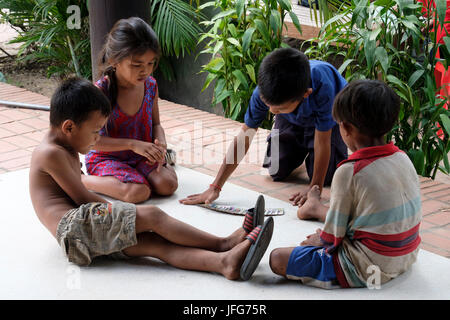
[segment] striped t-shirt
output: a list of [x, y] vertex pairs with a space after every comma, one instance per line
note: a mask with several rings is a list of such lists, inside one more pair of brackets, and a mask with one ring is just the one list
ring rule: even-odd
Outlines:
[[333, 261], [339, 284], [343, 287], [366, 287], [377, 271], [378, 284], [383, 284], [406, 271], [416, 259], [420, 242], [419, 229], [421, 218], [421, 201], [420, 186], [417, 174], [408, 156], [391, 143], [387, 145], [364, 148], [356, 151], [346, 160], [340, 163], [335, 173], [331, 187], [330, 209], [327, 213], [325, 224], [320, 236], [327, 248], [327, 252], [333, 255]]

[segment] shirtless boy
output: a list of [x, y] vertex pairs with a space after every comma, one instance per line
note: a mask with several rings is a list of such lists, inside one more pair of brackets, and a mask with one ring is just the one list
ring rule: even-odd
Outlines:
[[89, 81], [73, 77], [63, 82], [55, 92], [51, 100], [50, 115], [50, 128], [40, 145], [33, 152], [30, 171], [30, 193], [32, 202], [38, 218], [57, 240], [70, 262], [80, 265], [89, 265], [96, 256], [111, 256], [115, 258], [126, 258], [144, 256], [155, 257], [177, 268], [221, 273], [228, 279], [248, 279], [254, 272], [270, 242], [273, 230], [273, 219], [269, 218], [263, 223], [257, 217], [264, 213], [263, 207], [247, 215], [243, 225], [228, 237], [218, 237], [195, 228], [168, 215], [158, 208], [150, 205], [136, 205], [119, 201], [110, 203], [100, 196], [87, 190], [81, 182], [81, 175], [79, 153], [85, 154], [98, 142], [100, 129], [104, 126], [111, 111], [110, 103], [104, 94]]

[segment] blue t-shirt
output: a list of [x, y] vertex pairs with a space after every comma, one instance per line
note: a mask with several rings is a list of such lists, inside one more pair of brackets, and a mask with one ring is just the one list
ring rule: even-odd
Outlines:
[[[315, 60], [310, 60], [311, 82], [312, 93], [292, 112], [288, 114], [278, 114], [277, 116], [283, 117], [291, 123], [298, 126], [307, 127], [314, 127], [320, 131], [328, 131], [337, 124], [332, 117], [332, 108], [335, 96], [346, 86], [347, 82], [337, 70], [330, 64], [326, 62]], [[251, 128], [258, 128], [266, 117], [269, 107], [261, 100], [258, 87], [256, 87], [252, 94], [244, 120], [246, 125]]]

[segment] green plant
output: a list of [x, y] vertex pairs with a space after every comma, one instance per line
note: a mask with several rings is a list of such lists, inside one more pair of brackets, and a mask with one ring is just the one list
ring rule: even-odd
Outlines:
[[[344, 61], [339, 70], [348, 81], [365, 78], [383, 80], [394, 88], [401, 99], [401, 110], [397, 124], [387, 136], [387, 141], [393, 140], [399, 148], [405, 151], [412, 161], [419, 175], [435, 178], [438, 169], [447, 174], [450, 172], [450, 166], [448, 161], [450, 125], [449, 111], [442, 107], [449, 102], [449, 97], [443, 97], [436, 93], [440, 90], [436, 86], [434, 71], [437, 63], [442, 63], [447, 70], [450, 56], [450, 37], [444, 37], [444, 44], [437, 43], [436, 34], [430, 30], [429, 26], [435, 10], [431, 8], [427, 19], [422, 16], [421, 5], [411, 0], [379, 0], [372, 2], [365, 0], [354, 0], [349, 7], [329, 20], [322, 26], [319, 36], [311, 41], [315, 43], [305, 51], [310, 57], [325, 60], [330, 56], [339, 55], [344, 56]], [[445, 0], [436, 0], [437, 16], [436, 24], [444, 24], [445, 10]], [[447, 58], [437, 59], [434, 54], [440, 49]], [[444, 134], [438, 134], [441, 127]]]
[[346, 9], [351, 5], [351, 0], [317, 0], [317, 6], [315, 1], [309, 0], [310, 6], [310, 12], [311, 20], [314, 20], [318, 26], [321, 25], [336, 15], [342, 12]]
[[0, 23], [8, 23], [12, 28], [18, 32], [26, 32], [30, 28], [29, 21], [32, 21], [34, 18], [33, 10], [36, 4], [32, 1], [26, 0], [0, 0]]
[[[23, 61], [33, 60], [51, 63], [48, 69], [48, 76], [55, 74], [62, 76], [72, 73], [88, 78], [91, 76], [91, 64], [89, 34], [88, 12], [85, 0], [0, 0], [0, 6], [8, 11], [1, 11], [2, 20], [8, 22], [19, 32], [19, 36], [14, 39], [11, 43], [22, 43], [19, 52], [19, 59]], [[72, 14], [67, 8], [72, 5], [76, 5], [80, 10], [80, 28], [69, 28], [67, 23]]]
[[[64, 75], [74, 73], [87, 78], [91, 78], [91, 59], [87, 0], [0, 0], [0, 8], [7, 9], [0, 12], [0, 20], [9, 23], [20, 35], [11, 42], [23, 43], [19, 52], [21, 60], [37, 60], [51, 63], [48, 72], [49, 76], [53, 74]], [[152, 26], [158, 35], [162, 51], [162, 59], [160, 63], [161, 70], [168, 80], [175, 78], [170, 63], [165, 57], [172, 56], [179, 57], [191, 52], [196, 45], [199, 35], [202, 31], [198, 22], [205, 19], [204, 15], [197, 9], [198, 1], [195, 8], [191, 1], [181, 0], [156, 0], [151, 2], [150, 10]], [[67, 21], [71, 14], [66, 12], [69, 5], [76, 5], [80, 8], [81, 24], [81, 29], [68, 29]]]
[[[199, 8], [214, 7], [221, 10], [209, 21], [202, 22], [210, 29], [200, 37], [199, 42], [208, 39], [204, 49], [201, 53], [211, 54], [211, 61], [202, 67], [202, 72], [208, 72], [203, 89], [204, 91], [211, 83], [215, 82], [214, 93], [212, 104], [222, 103], [225, 116], [242, 122], [247, 106], [253, 91], [257, 84], [257, 71], [262, 60], [266, 55], [275, 49], [287, 45], [282, 42], [283, 38], [282, 33], [286, 15], [289, 14], [296, 28], [301, 31], [297, 16], [291, 10], [291, 4], [289, 0], [216, 0], [204, 4]], [[270, 128], [272, 123], [272, 117], [269, 113], [268, 118], [261, 127]]]
[[160, 62], [161, 71], [168, 80], [175, 78], [170, 62], [167, 58], [171, 56], [179, 57], [191, 53], [196, 46], [199, 35], [203, 30], [199, 26], [200, 21], [206, 19], [202, 12], [198, 9], [199, 5], [199, 0], [196, 1], [196, 7], [193, 6], [192, 1], [174, 0], [154, 0], [151, 4], [151, 16], [152, 26], [158, 36], [162, 52], [162, 58]]

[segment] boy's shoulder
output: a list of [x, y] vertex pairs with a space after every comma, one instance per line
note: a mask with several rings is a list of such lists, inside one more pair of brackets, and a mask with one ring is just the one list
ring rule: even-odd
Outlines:
[[368, 147], [360, 149], [351, 154], [347, 159], [338, 164], [338, 168], [339, 167], [353, 168], [353, 176], [364, 169], [371, 164], [376, 161], [384, 161], [387, 157], [394, 156], [397, 158], [394, 162], [386, 162], [387, 166], [389, 163], [397, 165], [399, 161], [404, 162], [410, 163], [411, 162], [406, 154], [391, 142], [387, 144], [379, 146]]
[[43, 140], [33, 151], [30, 167], [38, 166], [42, 169], [51, 168], [49, 167], [57, 166], [61, 161], [76, 160], [76, 157], [67, 150], [67, 149], [60, 145]]
[[311, 84], [312, 84], [313, 92], [316, 91], [316, 93], [321, 91], [320, 89], [322, 88], [324, 83], [326, 83], [328, 90], [325, 94], [328, 95], [332, 93], [336, 94], [347, 85], [347, 81], [345, 79], [333, 65], [327, 62], [318, 60], [310, 60]]
[[310, 68], [312, 80], [320, 80], [320, 78], [325, 77], [329, 79], [336, 78], [338, 78], [340, 82], [347, 83], [345, 79], [333, 65], [327, 62], [319, 60], [310, 60]]

